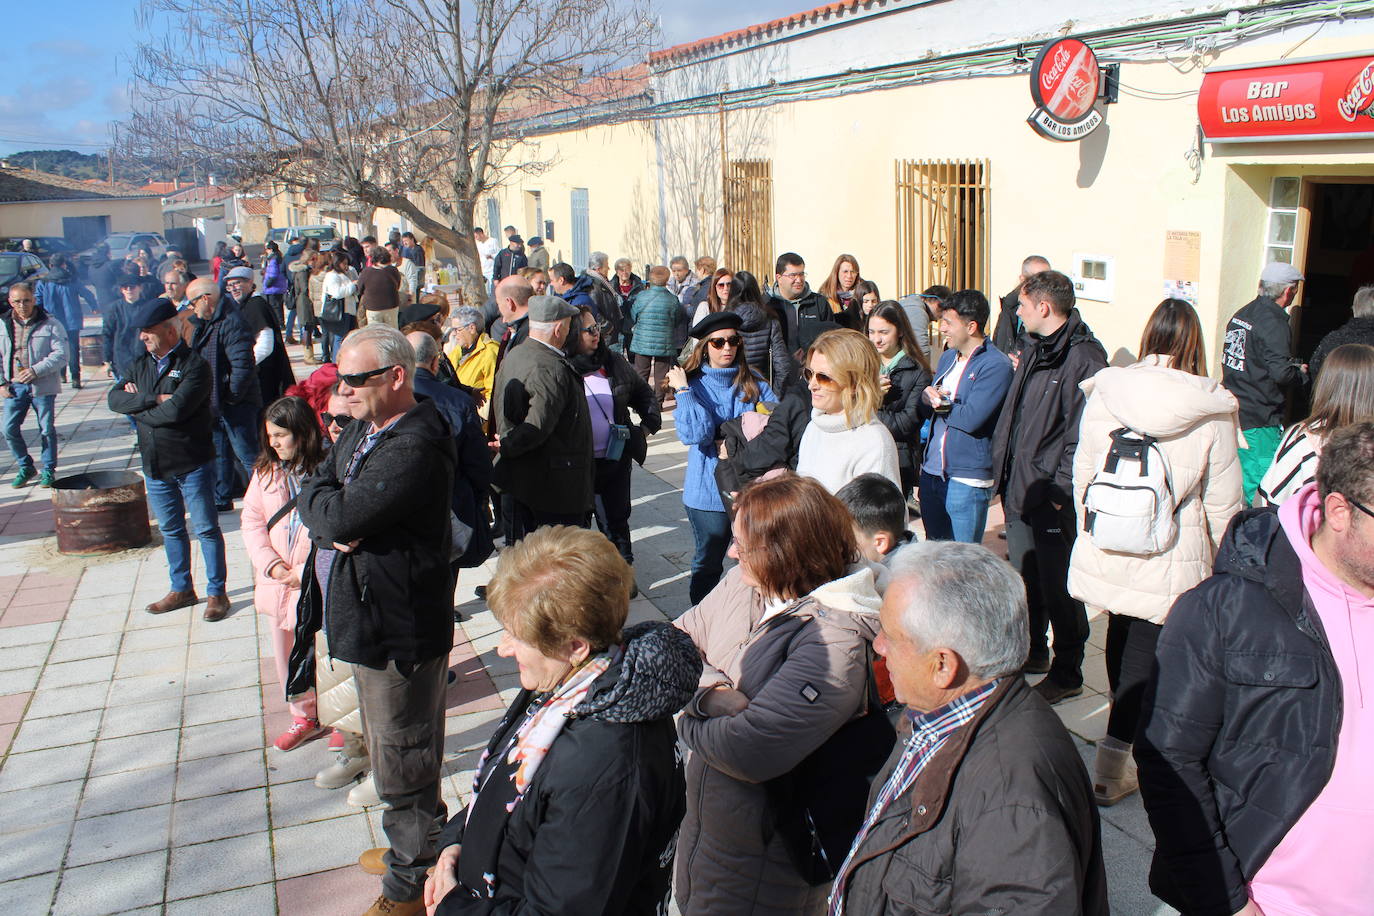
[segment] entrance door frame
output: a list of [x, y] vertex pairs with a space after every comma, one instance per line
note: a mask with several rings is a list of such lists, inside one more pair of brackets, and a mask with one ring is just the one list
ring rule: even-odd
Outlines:
[[[1275, 178], [1286, 177], [1296, 177], [1300, 179], [1298, 214], [1294, 235], [1293, 266], [1306, 276], [1312, 216], [1318, 185], [1331, 184], [1374, 184], [1374, 175], [1309, 175], [1287, 176], [1276, 173]], [[1294, 345], [1301, 339], [1301, 322], [1303, 313], [1305, 290], [1305, 283], [1298, 290], [1296, 307], [1291, 310], [1290, 331]]]

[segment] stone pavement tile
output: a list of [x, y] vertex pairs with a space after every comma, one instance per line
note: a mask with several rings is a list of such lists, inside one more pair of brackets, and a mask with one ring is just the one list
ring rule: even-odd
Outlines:
[[206, 643], [192, 643], [187, 661], [188, 666], [194, 669], [215, 666], [228, 662], [256, 661], [259, 657], [257, 636], [243, 636], [220, 639]]
[[1092, 691], [1086, 691], [1082, 696], [1056, 704], [1054, 709], [1071, 733], [1086, 741], [1096, 742], [1102, 739], [1105, 735], [1110, 703], [1107, 697]]
[[116, 738], [103, 738], [97, 742], [90, 770], [93, 776], [107, 775], [130, 770], [161, 766], [176, 763], [180, 736], [176, 728], [161, 731]]
[[52, 663], [83, 660], [117, 654], [120, 648], [121, 633], [117, 632], [57, 640], [48, 661]]
[[40, 689], [44, 689], [107, 681], [111, 678], [115, 665], [115, 657], [106, 657], [54, 664], [48, 664], [44, 670], [39, 682]]
[[0, 635], [6, 645], [48, 644], [56, 637], [61, 625], [56, 622], [37, 623], [28, 625], [6, 626], [0, 619]]
[[16, 591], [8, 603], [8, 608], [15, 608], [56, 603], [61, 602], [65, 603], [70, 601], [74, 590], [73, 586], [35, 584], [33, 587], [25, 586]]
[[314, 778], [317, 772], [334, 761], [335, 754], [329, 752], [325, 740], [316, 739], [289, 752], [282, 752], [273, 747], [267, 749], [266, 754], [268, 773], [268, 782], [274, 786], [279, 784]]
[[104, 705], [110, 686], [106, 683], [92, 683], [56, 689], [46, 689], [36, 693], [27, 713], [27, 718], [32, 719], [51, 716], [63, 716], [89, 710], [98, 710]]
[[32, 693], [27, 691], [14, 694], [0, 696], [0, 724], [9, 724], [18, 723], [24, 715], [29, 703]]
[[50, 603], [21, 606], [14, 606], [4, 611], [3, 617], [0, 617], [0, 627], [13, 627], [61, 621], [65, 618], [66, 604], [62, 600]]
[[126, 652], [186, 646], [190, 632], [173, 627], [162, 627], [154, 629], [132, 631], [124, 634], [121, 650]]
[[71, 639], [96, 635], [119, 634], [124, 631], [128, 615], [108, 614], [95, 617], [66, 619], [60, 625], [59, 639]]
[[354, 865], [328, 871], [282, 880], [277, 883], [277, 896], [278, 912], [292, 916], [345, 916], [349, 914], [365, 912], [380, 893], [380, 878], [365, 873]]
[[181, 724], [180, 697], [170, 697], [164, 700], [126, 705], [112, 705], [107, 708], [100, 726], [100, 737], [104, 739], [119, 738], [176, 728]]
[[208, 843], [172, 848], [171, 863], [167, 884], [167, 899], [174, 900], [265, 883], [273, 880], [270, 837], [266, 831], [245, 836], [213, 841]]
[[365, 816], [360, 810], [347, 816], [286, 827], [273, 827], [272, 836], [275, 869], [279, 879], [296, 877], [356, 863], [358, 856], [371, 846], [371, 837]]
[[178, 768], [175, 798], [179, 800], [221, 794], [234, 791], [263, 786], [267, 782], [262, 751], [255, 750], [183, 762]]
[[53, 912], [58, 914], [79, 913], [83, 916], [101, 916], [162, 902], [167, 856], [166, 849], [131, 857], [68, 869], [63, 871]]
[[0, 670], [9, 670], [41, 666], [47, 661], [52, 646], [41, 644], [34, 644], [0, 647]]
[[171, 803], [176, 780], [176, 768], [173, 764], [125, 771], [107, 776], [93, 776], [86, 782], [79, 810], [80, 817], [89, 817], [163, 804]]
[[66, 821], [48, 824], [26, 830], [0, 834], [0, 881], [6, 881], [45, 873], [60, 866], [66, 849], [71, 830], [71, 821]]
[[8, 723], [6, 724], [0, 724], [0, 757], [9, 752], [10, 745], [18, 727], [17, 723]]
[[261, 749], [264, 745], [262, 722], [258, 716], [183, 728], [179, 757], [183, 761], [248, 750]]
[[107, 614], [123, 614], [129, 611], [129, 597], [127, 592], [117, 595], [109, 595], [84, 598], [78, 597], [71, 600], [68, 606], [68, 616], [74, 618], [86, 618], [97, 617]]
[[114, 675], [116, 679], [131, 677], [158, 675], [179, 675], [186, 670], [186, 649], [180, 646], [142, 650], [133, 650], [125, 649], [120, 652], [116, 665]]
[[67, 782], [25, 789], [0, 795], [0, 811], [4, 811], [4, 818], [0, 822], [0, 833], [9, 833], [61, 823], [69, 824], [74, 817], [84, 782], [78, 779]]
[[25, 753], [11, 754], [6, 758], [4, 768], [0, 772], [0, 793], [63, 782], [85, 777], [94, 742], [75, 746], [35, 751]]
[[239, 718], [259, 712], [261, 708], [261, 697], [259, 688], [254, 686], [189, 695], [184, 699], [183, 726], [199, 725]]
[[168, 848], [170, 835], [171, 805], [161, 805], [77, 820], [73, 830], [66, 864], [68, 868]]
[[267, 883], [254, 886], [171, 902], [166, 906], [166, 916], [218, 916], [225, 913], [246, 916], [254, 914], [270, 914], [277, 911], [276, 890], [274, 884]]
[[49, 873], [18, 880], [0, 883], [0, 899], [5, 900], [4, 911], [7, 916], [48, 916], [58, 881], [58, 872], [55, 870]]
[[269, 827], [266, 790], [260, 787], [241, 791], [175, 802], [172, 823], [172, 845], [178, 847], [267, 831]]
[[[270, 790], [272, 825], [274, 830], [309, 822], [337, 818], [354, 813], [359, 810], [348, 805], [346, 800], [349, 787], [333, 790], [323, 789], [316, 786], [312, 778], [271, 785]], [[322, 769], [326, 762], [322, 760], [318, 764]]]
[[191, 619], [191, 644], [196, 645], [212, 645], [222, 639], [229, 639], [248, 636], [256, 636], [257, 628], [257, 615], [251, 604], [251, 588], [244, 590], [244, 595], [238, 596], [234, 594], [236, 590], [231, 588], [228, 593], [231, 600], [230, 616], [218, 621], [205, 621], [202, 616], [204, 608], [203, 603], [196, 608], [197, 612]]
[[102, 713], [98, 708], [56, 717], [26, 719], [20, 727], [17, 735], [11, 746], [11, 751], [20, 752], [60, 747], [87, 742], [95, 738]]
[[1105, 821], [1101, 826], [1102, 845], [1111, 912], [1117, 916], [1177, 916], [1177, 911], [1161, 902], [1150, 893], [1148, 886], [1148, 874], [1151, 858], [1151, 847], [1140, 843], [1110, 823]]
[[259, 683], [261, 674], [258, 660], [255, 656], [252, 660], [216, 663], [213, 667], [199, 668], [188, 666], [185, 678], [186, 694], [197, 694], [251, 687], [255, 689]]

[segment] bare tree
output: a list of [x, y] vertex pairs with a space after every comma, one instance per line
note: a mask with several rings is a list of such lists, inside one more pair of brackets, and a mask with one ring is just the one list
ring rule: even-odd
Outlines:
[[546, 169], [529, 127], [555, 112], [582, 112], [602, 118], [644, 82], [643, 72], [625, 65], [642, 60], [653, 39], [647, 0], [241, 0], [143, 0], [142, 17], [153, 39], [139, 48], [132, 81], [134, 115], [123, 133], [133, 155], [219, 162], [228, 178], [244, 186], [272, 182], [401, 213], [421, 231], [454, 251], [471, 297], [481, 300], [482, 282], [472, 234], [474, 207], [484, 194], [516, 175]]

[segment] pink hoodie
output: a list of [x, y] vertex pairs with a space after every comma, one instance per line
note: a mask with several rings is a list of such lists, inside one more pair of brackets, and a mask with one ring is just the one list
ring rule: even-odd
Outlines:
[[1301, 563], [1305, 589], [1310, 596], [1332, 652], [1341, 679], [1343, 707], [1334, 768], [1329, 781], [1307, 811], [1303, 813], [1258, 872], [1250, 886], [1251, 897], [1267, 916], [1364, 916], [1374, 911], [1374, 796], [1369, 793], [1369, 776], [1374, 770], [1374, 703], [1364, 700], [1362, 677], [1369, 674], [1374, 687], [1374, 602], [1348, 586], [1318, 561], [1310, 542], [1320, 522], [1321, 503], [1314, 483], [1299, 491], [1279, 508], [1280, 522]]

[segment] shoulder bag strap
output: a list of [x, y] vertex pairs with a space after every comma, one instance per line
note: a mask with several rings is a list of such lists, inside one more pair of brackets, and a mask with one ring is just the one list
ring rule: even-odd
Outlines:
[[298, 499], [298, 494], [293, 496], [277, 510], [267, 523], [266, 528], [269, 531], [296, 507]]

